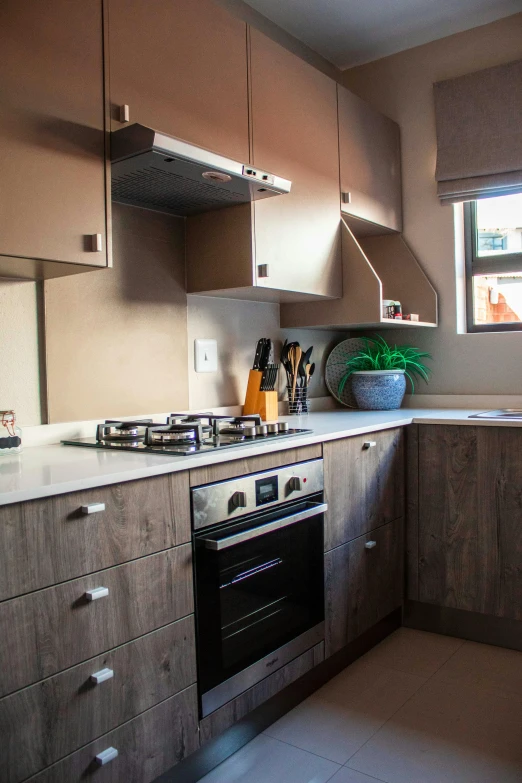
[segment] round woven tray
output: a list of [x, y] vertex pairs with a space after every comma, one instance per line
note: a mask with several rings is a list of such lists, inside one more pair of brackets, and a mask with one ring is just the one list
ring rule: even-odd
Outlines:
[[325, 378], [326, 385], [332, 396], [342, 404], [348, 407], [358, 408], [352, 389], [352, 381], [350, 377], [344, 387], [341, 395], [339, 395], [338, 388], [339, 383], [346, 371], [346, 362], [365, 347], [365, 342], [360, 338], [352, 338], [344, 340], [333, 349], [328, 358], [326, 363]]

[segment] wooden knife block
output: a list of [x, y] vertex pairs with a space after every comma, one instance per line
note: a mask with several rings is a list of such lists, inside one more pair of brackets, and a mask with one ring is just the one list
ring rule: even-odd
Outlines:
[[274, 421], [278, 419], [278, 395], [277, 391], [260, 391], [260, 387], [263, 373], [257, 370], [250, 370], [244, 406], [243, 407], [243, 415], [255, 414], [259, 414], [263, 421]]

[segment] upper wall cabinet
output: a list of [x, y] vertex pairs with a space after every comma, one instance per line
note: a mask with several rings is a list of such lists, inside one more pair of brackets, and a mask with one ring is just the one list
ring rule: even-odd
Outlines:
[[0, 26], [2, 42], [0, 65], [1, 100], [0, 105], [0, 275], [28, 279], [56, 276], [107, 264], [104, 135], [103, 29], [102, 0], [52, 0], [4, 0], [0, 4]]
[[396, 231], [402, 231], [401, 180], [400, 134], [398, 125], [339, 84], [338, 89], [341, 198], [341, 210], [347, 215]]
[[338, 139], [336, 83], [296, 56], [252, 28], [250, 32], [250, 62], [251, 141], [254, 166], [292, 181], [291, 193], [187, 218], [187, 274], [188, 292], [266, 300], [297, 301], [320, 297], [340, 297], [342, 290]]
[[109, 0], [111, 130], [121, 127], [121, 106], [128, 106], [128, 121], [144, 125], [244, 162], [249, 162], [246, 25], [211, 0], [131, 0]]
[[255, 203], [256, 281], [258, 286], [331, 297], [341, 297], [342, 288], [340, 233], [338, 135], [336, 93], [336, 84], [326, 76], [253, 28], [251, 32], [251, 90], [253, 149], [253, 163], [262, 169], [275, 173], [292, 181], [291, 194]]

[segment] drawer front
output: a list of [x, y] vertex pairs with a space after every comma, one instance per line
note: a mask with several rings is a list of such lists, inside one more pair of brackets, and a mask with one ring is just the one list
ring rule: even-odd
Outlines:
[[272, 452], [255, 457], [236, 459], [229, 462], [223, 462], [195, 469], [190, 471], [190, 486], [197, 486], [272, 469], [298, 462], [322, 457], [322, 444], [314, 444], [305, 447], [287, 449], [277, 452]]
[[403, 549], [402, 520], [396, 520], [325, 554], [325, 616], [326, 624], [325, 653], [327, 657], [341, 649], [401, 605], [403, 592]]
[[273, 696], [301, 677], [324, 660], [324, 642], [320, 642], [274, 673], [252, 687], [245, 692], [202, 720], [200, 724], [200, 738], [201, 744], [205, 743], [221, 734], [226, 730]]
[[[184, 472], [119, 484], [0, 507], [0, 600], [4, 600], [181, 544], [190, 541], [190, 517], [188, 472]], [[106, 507], [102, 510], [96, 510], [101, 504]]]
[[[4, 641], [0, 647], [0, 696], [37, 681], [174, 621], [193, 612], [192, 560], [191, 545], [185, 545], [166, 551], [0, 604], [0, 638]], [[90, 601], [86, 599], [87, 592], [101, 587], [109, 590], [108, 594]]]
[[[28, 779], [38, 783], [85, 783], [92, 780], [96, 783], [148, 783], [198, 749], [197, 698], [197, 689], [194, 685], [77, 751], [46, 770]], [[96, 761], [96, 756], [110, 748], [117, 749], [118, 755], [102, 767]]]
[[[0, 700], [0, 779], [16, 783], [56, 762], [64, 756], [191, 685], [196, 682], [196, 667], [193, 617], [189, 616], [140, 638]], [[103, 672], [99, 683], [91, 682], [91, 675]], [[102, 679], [111, 672], [112, 676]]]
[[379, 526], [403, 516], [404, 512], [404, 477], [403, 428], [396, 428], [326, 443], [324, 449], [325, 501], [329, 504], [325, 518], [325, 552], [341, 545]]

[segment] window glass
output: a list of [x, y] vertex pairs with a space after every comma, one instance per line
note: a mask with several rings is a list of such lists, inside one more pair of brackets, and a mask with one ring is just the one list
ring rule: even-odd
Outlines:
[[476, 203], [477, 257], [483, 257], [522, 252], [522, 194], [517, 194], [487, 199], [480, 199]]

